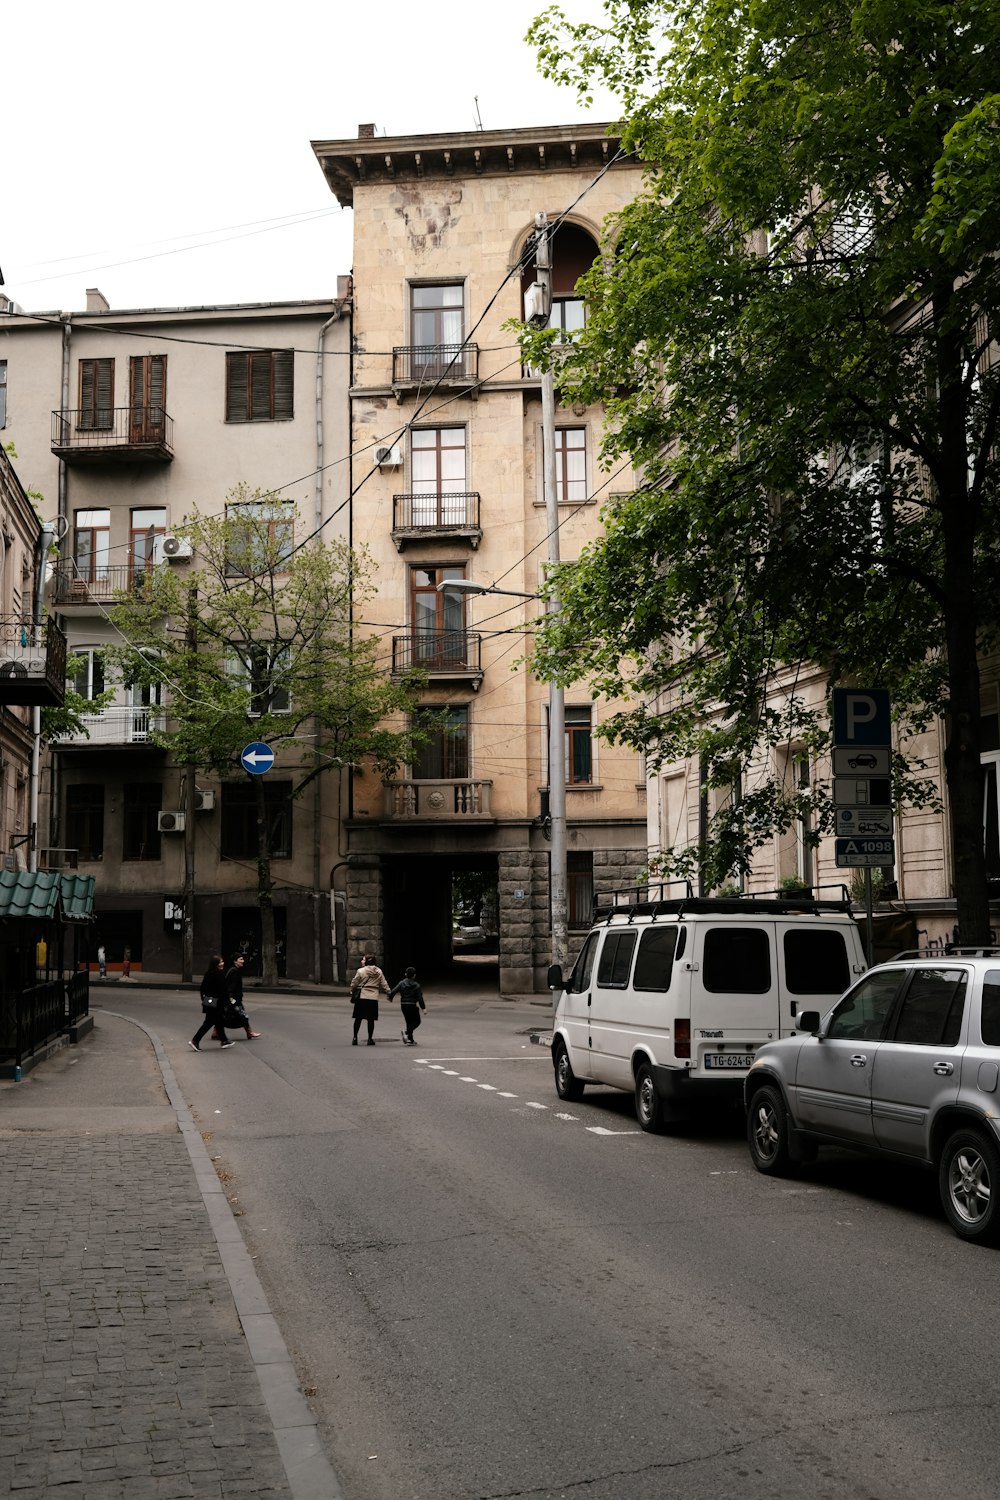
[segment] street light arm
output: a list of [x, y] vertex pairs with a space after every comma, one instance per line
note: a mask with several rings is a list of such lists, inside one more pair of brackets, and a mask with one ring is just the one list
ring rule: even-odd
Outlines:
[[540, 600], [544, 597], [539, 594], [504, 589], [493, 585], [487, 586], [468, 579], [454, 579], [443, 581], [436, 586], [436, 592], [458, 592], [477, 595], [486, 594], [496, 594], [528, 600]]

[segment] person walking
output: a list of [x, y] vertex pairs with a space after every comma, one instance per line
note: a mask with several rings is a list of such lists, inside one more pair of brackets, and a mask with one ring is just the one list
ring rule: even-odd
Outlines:
[[352, 1045], [358, 1045], [358, 1037], [362, 1020], [367, 1022], [367, 1045], [374, 1046], [374, 1025], [378, 1017], [378, 1002], [380, 994], [389, 995], [389, 986], [381, 969], [377, 966], [374, 954], [366, 954], [351, 983], [351, 993], [354, 1000]]
[[227, 1013], [224, 1018], [228, 1024], [242, 1026], [248, 1039], [257, 1039], [262, 1033], [253, 1029], [244, 1005], [243, 990], [243, 970], [245, 962], [245, 956], [241, 951], [233, 956], [230, 968], [225, 973], [228, 998]]
[[99, 979], [102, 981], [106, 980], [107, 971], [106, 956], [106, 950], [103, 942], [97, 947], [97, 957], [99, 972]]
[[224, 1011], [229, 993], [225, 975], [224, 960], [221, 955], [213, 955], [201, 983], [201, 1001], [205, 1017], [203, 1024], [189, 1042], [193, 1050], [201, 1050], [200, 1043], [205, 1034], [214, 1026], [216, 1035], [224, 1049], [236, 1045], [227, 1038], [224, 1028]]
[[426, 1009], [422, 988], [417, 981], [415, 968], [411, 966], [406, 968], [404, 977], [391, 989], [390, 998], [399, 996], [404, 1029], [401, 1033], [402, 1042], [409, 1045], [415, 1045], [414, 1031], [421, 1023], [420, 1011]]

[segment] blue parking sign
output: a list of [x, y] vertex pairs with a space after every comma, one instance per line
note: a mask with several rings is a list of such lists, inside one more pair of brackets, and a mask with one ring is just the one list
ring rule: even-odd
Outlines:
[[839, 688], [832, 692], [833, 722], [833, 742], [835, 746], [865, 745], [888, 746], [892, 743], [890, 700], [889, 691], [881, 689]]

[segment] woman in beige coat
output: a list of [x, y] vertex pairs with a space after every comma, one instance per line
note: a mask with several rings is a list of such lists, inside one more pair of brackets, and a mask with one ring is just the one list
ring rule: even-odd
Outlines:
[[380, 994], [389, 995], [390, 989], [383, 973], [377, 965], [373, 954], [366, 954], [351, 983], [351, 991], [354, 1002], [352, 1045], [357, 1045], [359, 1032], [362, 1020], [366, 1020], [368, 1034], [367, 1045], [374, 1046], [374, 1025], [378, 1017], [378, 1002]]

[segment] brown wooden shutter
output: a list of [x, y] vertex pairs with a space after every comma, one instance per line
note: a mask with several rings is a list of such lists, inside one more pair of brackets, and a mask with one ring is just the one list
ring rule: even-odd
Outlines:
[[250, 420], [269, 420], [274, 416], [273, 403], [273, 356], [271, 351], [250, 354]]
[[244, 422], [248, 420], [248, 390], [249, 354], [242, 352], [226, 354], [226, 422]]
[[294, 350], [279, 350], [274, 352], [274, 401], [273, 414], [276, 419], [289, 419], [293, 417], [293, 374]]
[[114, 359], [109, 358], [96, 359], [81, 359], [79, 363], [80, 379], [80, 401], [79, 426], [80, 430], [107, 430], [113, 426]]

